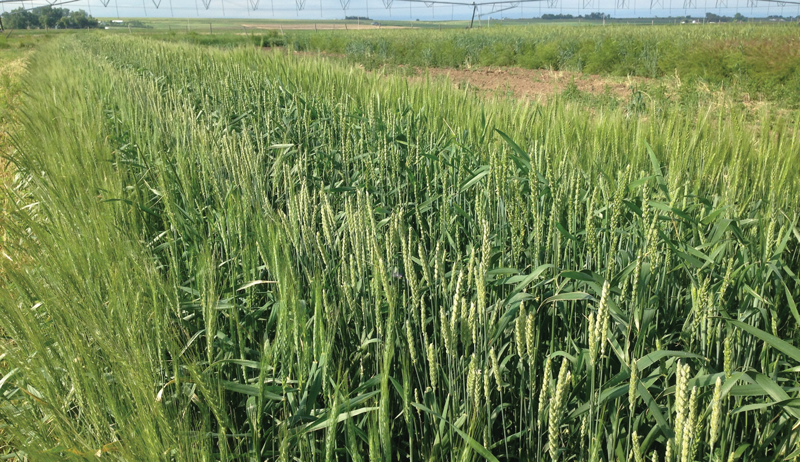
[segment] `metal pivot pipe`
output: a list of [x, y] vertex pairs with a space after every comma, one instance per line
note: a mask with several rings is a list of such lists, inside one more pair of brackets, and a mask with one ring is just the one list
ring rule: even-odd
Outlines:
[[469, 28], [472, 29], [473, 27], [474, 20], [477, 9], [477, 5], [473, 2], [473, 12]]

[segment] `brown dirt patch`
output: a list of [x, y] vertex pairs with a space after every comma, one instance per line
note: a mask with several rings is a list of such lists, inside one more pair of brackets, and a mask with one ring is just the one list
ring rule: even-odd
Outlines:
[[473, 88], [481, 94], [537, 100], [565, 91], [572, 82], [579, 91], [598, 95], [606, 93], [618, 98], [625, 98], [630, 95], [632, 85], [646, 81], [641, 78], [618, 78], [572, 72], [535, 69], [507, 68], [447, 69], [441, 68], [417, 69], [411, 80], [421, 80], [427, 77], [437, 78], [442, 77], [447, 78], [459, 88]]

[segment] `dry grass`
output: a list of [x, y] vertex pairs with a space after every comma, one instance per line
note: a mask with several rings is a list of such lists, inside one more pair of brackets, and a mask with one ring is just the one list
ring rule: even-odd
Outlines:
[[[10, 134], [16, 126], [15, 113], [17, 107], [20, 91], [22, 78], [32, 52], [28, 51], [20, 56], [10, 52], [0, 54], [0, 158], [0, 184], [4, 189], [12, 187], [15, 172], [7, 159], [13, 151]], [[7, 238], [5, 222], [8, 218], [10, 206], [8, 196], [4, 194], [0, 198], [0, 252], [5, 256], [4, 249]]]
[[[31, 52], [29, 51], [20, 56], [12, 52], [0, 53], [0, 158], [0, 188], [4, 189], [13, 187], [15, 176], [15, 171], [7, 159], [14, 149], [12, 144], [10, 135], [16, 127], [16, 111], [20, 93], [21, 83]], [[10, 216], [9, 210], [11, 205], [8, 194], [1, 194], [0, 199], [0, 258], [9, 259], [5, 251], [7, 240], [6, 223]], [[0, 455], [8, 455], [14, 451], [8, 444], [4, 429], [0, 426]], [[0, 361], [0, 374], [5, 375], [9, 368], [5, 361]], [[14, 341], [3, 338], [2, 342], [12, 343]], [[2, 276], [2, 268], [0, 268], [0, 276]], [[0, 329], [0, 334], [4, 334]]]

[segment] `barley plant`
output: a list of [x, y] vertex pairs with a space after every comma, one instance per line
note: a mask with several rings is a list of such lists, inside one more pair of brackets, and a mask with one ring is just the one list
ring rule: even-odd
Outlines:
[[652, 461], [796, 460], [800, 451], [798, 314], [800, 147], [795, 114], [749, 114], [724, 105], [690, 108], [667, 105], [636, 116], [614, 110], [589, 111], [556, 98], [543, 105], [484, 101], [439, 83], [373, 75], [328, 60], [240, 49], [224, 51], [126, 36], [76, 35], [48, 43], [31, 62], [14, 164], [26, 183], [13, 194], [0, 302], [5, 373], [0, 382], [0, 414], [22, 460], [340, 461], [413, 460]]

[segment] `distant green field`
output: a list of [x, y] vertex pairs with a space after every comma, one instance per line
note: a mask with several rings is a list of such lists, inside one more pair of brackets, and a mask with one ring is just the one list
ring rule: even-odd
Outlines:
[[[266, 26], [283, 26], [290, 30], [297, 27], [311, 27], [315, 24], [322, 26], [337, 26], [344, 31], [346, 26], [366, 26], [376, 21], [368, 20], [364, 21], [350, 20], [317, 20], [311, 21], [303, 20], [260, 19], [238, 18], [213, 18], [209, 19], [187, 18], [123, 18], [123, 21], [137, 21], [147, 26], [147, 28], [133, 28], [134, 31], [142, 32], [149, 30], [161, 32], [165, 30], [182, 31], [190, 30], [200, 32], [209, 32], [209, 23], [214, 31], [241, 31], [255, 29]], [[391, 21], [379, 20], [381, 26], [389, 26], [409, 28], [430, 28], [434, 29], [443, 28], [463, 28], [468, 25], [470, 21], [442, 21], [438, 22], [420, 21]], [[127, 26], [116, 26], [112, 30], [128, 31]], [[102, 21], [110, 21], [117, 18], [97, 18]]]
[[[200, 32], [209, 32], [209, 23], [214, 31], [235, 31], [242, 30], [244, 26], [257, 26], [284, 25], [288, 29], [293, 27], [315, 25], [336, 25], [344, 29], [344, 25], [352, 26], [360, 24], [367, 25], [374, 21], [338, 20], [322, 20], [253, 19], [245, 18], [213, 18], [207, 19], [191, 18], [166, 18], [132, 17], [121, 19], [125, 21], [138, 21], [153, 30], [161, 31], [165, 30], [184, 31], [188, 29]], [[594, 20], [553, 20], [531, 19], [511, 19], [501, 20], [495, 17], [489, 21], [484, 17], [480, 22], [476, 16], [474, 27], [479, 28], [507, 27], [531, 25], [602, 25], [602, 21]], [[383, 26], [428, 29], [463, 29], [469, 26], [470, 20], [440, 21], [380, 20], [375, 20]], [[610, 19], [606, 21], [606, 25], [619, 24], [636, 24], [645, 25], [674, 23], [673, 19]], [[110, 21], [120, 18], [114, 17], [100, 17], [100, 21]], [[121, 30], [128, 31], [127, 26], [116, 26], [113, 30]], [[135, 28], [141, 31], [147, 29]]]

